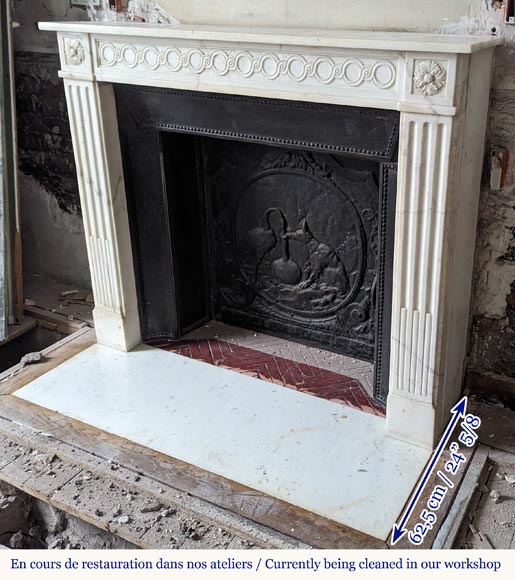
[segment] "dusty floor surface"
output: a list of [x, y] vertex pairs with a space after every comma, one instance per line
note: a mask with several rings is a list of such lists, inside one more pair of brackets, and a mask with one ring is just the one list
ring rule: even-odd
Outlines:
[[456, 547], [463, 549], [515, 549], [515, 470], [502, 466], [491, 464], [491, 469], [486, 485], [479, 490], [480, 498], [478, 505], [469, 516], [468, 526], [464, 537]]
[[21, 491], [5, 483], [0, 483], [0, 545], [13, 549], [134, 549], [138, 547], [113, 534], [106, 532], [95, 527]]
[[[2, 434], [0, 438], [0, 543], [9, 547], [32, 548], [122, 548], [129, 547], [179, 549], [215, 549], [290, 548], [307, 547], [292, 539], [160, 483], [144, 475], [125, 468], [113, 461], [102, 460], [76, 448], [62, 446], [56, 454], [51, 451], [52, 441], [43, 434], [27, 435], [27, 444], [22, 444], [17, 437], [6, 437]], [[22, 429], [11, 425], [11, 431]]]
[[460, 549], [515, 549], [515, 411], [498, 402], [477, 401], [471, 398], [471, 411], [482, 419], [482, 424], [479, 433], [481, 443], [490, 449], [486, 467], [483, 475], [477, 483], [475, 491], [454, 547]]
[[[111, 462], [94, 457], [83, 450], [63, 446], [54, 454], [51, 441], [41, 433], [24, 434], [22, 427], [10, 423], [7, 433], [0, 434], [0, 547], [64, 549], [185, 548], [219, 549], [290, 548], [309, 547], [283, 535], [170, 488], [165, 489], [150, 478]], [[473, 412], [482, 418], [480, 441], [490, 449], [486, 475], [478, 484], [454, 548], [463, 549], [515, 549], [515, 412], [497, 402], [489, 403], [471, 400]], [[68, 320], [91, 322], [90, 294], [81, 289], [33, 278], [26, 285], [29, 307], [53, 312]], [[17, 487], [8, 484], [15, 482]]]

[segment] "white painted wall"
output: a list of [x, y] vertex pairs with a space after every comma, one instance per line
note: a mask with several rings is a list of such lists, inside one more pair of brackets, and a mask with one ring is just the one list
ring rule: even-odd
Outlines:
[[[255, 26], [342, 28], [347, 29], [401, 30], [425, 32], [441, 32], [455, 34], [490, 34], [494, 27], [497, 33], [505, 36], [511, 41], [508, 49], [500, 49], [498, 60], [502, 61], [498, 68], [499, 72], [496, 76], [496, 87], [515, 90], [515, 26], [503, 25], [502, 11], [495, 7], [493, 0], [302, 0], [158, 0], [163, 9], [183, 24], [211, 24]], [[144, 12], [144, 6], [156, 3], [145, 0], [129, 0], [129, 5], [136, 12]], [[507, 51], [510, 55], [509, 61], [503, 57]], [[104, 19], [105, 13], [98, 16]]]
[[159, 0], [159, 4], [183, 23], [204, 23], [257, 26], [306, 27], [370, 29], [404, 29], [428, 31], [437, 29], [448, 22], [454, 21], [475, 11], [479, 6], [484, 5], [484, 0], [295, 0]]

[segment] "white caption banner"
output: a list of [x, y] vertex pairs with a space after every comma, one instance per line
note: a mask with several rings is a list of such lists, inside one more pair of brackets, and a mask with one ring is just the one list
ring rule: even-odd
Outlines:
[[111, 551], [95, 550], [73, 551], [44, 551], [0, 550], [0, 578], [7, 580], [50, 577], [54, 580], [75, 578], [79, 580], [97, 578], [117, 580], [123, 578], [154, 579], [176, 577], [193, 579], [226, 577], [235, 578], [330, 578], [357, 577], [366, 579], [375, 578], [463, 578], [468, 580], [493, 578], [500, 579], [515, 577], [515, 551], [504, 550], [494, 551], [480, 551], [380, 550], [376, 551], [330, 550], [267, 551], [263, 550], [231, 551], [180, 550], [146, 551], [129, 550]]

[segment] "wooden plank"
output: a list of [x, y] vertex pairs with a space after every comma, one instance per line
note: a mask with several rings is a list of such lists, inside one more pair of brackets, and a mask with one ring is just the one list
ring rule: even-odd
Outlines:
[[[479, 509], [483, 501], [488, 482], [490, 478], [492, 465], [489, 459], [484, 469], [482, 470], [479, 477], [477, 489], [477, 493], [473, 493], [470, 498], [470, 502], [468, 508], [468, 513], [465, 517], [462, 525], [458, 530], [454, 544], [456, 546], [463, 546], [471, 531], [469, 525]], [[485, 547], [483, 544], [481, 548]]]
[[157, 481], [202, 499], [317, 548], [341, 549], [345, 548], [362, 549], [387, 548], [384, 542], [262, 493], [183, 462], [51, 411], [41, 408], [10, 395], [0, 398], [0, 416], [50, 435], [58, 440], [92, 453], [97, 457], [113, 461], [133, 471], [148, 475]]
[[[141, 511], [142, 503], [151, 503], [173, 508], [174, 519], [196, 520], [213, 528], [234, 534], [243, 541], [250, 542], [262, 548], [288, 549], [309, 548], [309, 546], [240, 516], [156, 481], [151, 478], [97, 457], [88, 452], [66, 444], [16, 423], [0, 419], [0, 457], [3, 443], [7, 455], [0, 466], [0, 480], [11, 472], [11, 484], [80, 518], [100, 526], [104, 523], [111, 525], [113, 507], [128, 499], [126, 510], [127, 515], [147, 512]], [[150, 517], [142, 528], [149, 529], [141, 538], [148, 545], [155, 547], [170, 547], [170, 535], [163, 533], [162, 524], [166, 523], [166, 531], [171, 523], [169, 518], [163, 521], [152, 510], [146, 517]], [[34, 474], [27, 480], [25, 470], [17, 471], [8, 465], [24, 454], [32, 459], [30, 469]], [[204, 542], [193, 547], [210, 548], [209, 542]], [[97, 501], [100, 492], [110, 496]], [[38, 469], [39, 464], [45, 466], [42, 470]]]
[[488, 401], [492, 399], [492, 395], [498, 401], [503, 403], [510, 408], [515, 408], [515, 382], [514, 378], [507, 377], [488, 372], [479, 372], [476, 370], [469, 369], [466, 374], [465, 381], [465, 387], [469, 389], [478, 400], [483, 400]]
[[23, 366], [20, 363], [12, 367], [0, 375], [0, 395], [10, 395], [37, 378], [95, 343], [96, 337], [94, 330], [88, 327], [86, 327], [73, 334], [66, 337], [45, 349], [41, 351], [44, 358], [40, 363]]
[[39, 321], [46, 321], [55, 326], [55, 331], [65, 334], [71, 334], [89, 325], [86, 322], [78, 320], [70, 320], [65, 315], [46, 310], [37, 306], [25, 306], [25, 313], [38, 320]]
[[4, 340], [0, 341], [0, 347], [16, 339], [24, 334], [33, 328], [37, 325], [37, 321], [30, 317], [25, 317], [20, 324], [13, 324], [9, 325], [8, 330], [8, 336]]
[[460, 487], [446, 518], [442, 524], [433, 544], [433, 548], [438, 549], [452, 549], [457, 536], [466, 515], [475, 490], [476, 490], [479, 480], [487, 465], [489, 450], [486, 446], [480, 445], [476, 451], [469, 465]]
[[515, 435], [513, 427], [515, 423], [515, 411], [502, 405], [472, 400], [470, 403], [470, 412], [481, 418], [481, 425], [478, 431], [479, 439], [480, 443], [510, 453], [515, 454]]
[[[98, 461], [92, 466], [81, 461], [87, 455], [74, 448], [69, 449], [71, 457], [62, 455], [52, 449], [53, 440], [45, 445], [32, 434], [26, 433], [22, 440], [24, 447], [20, 446], [16, 438], [8, 438], [15, 459], [0, 471], [0, 479], [36, 498], [101, 529], [113, 533], [142, 548], [201, 548], [205, 549], [224, 548], [235, 542], [241, 544], [249, 541], [254, 548], [269, 549], [297, 549], [310, 547], [237, 516], [218, 518], [214, 507], [206, 502], [208, 517], [190, 508], [191, 498], [184, 493], [181, 498], [160, 488], [149, 489], [143, 476], [135, 478], [133, 471], [127, 476], [123, 469], [116, 466], [116, 470], [110, 470], [106, 462]], [[191, 542], [190, 529], [195, 530], [200, 534]], [[118, 521], [118, 516], [125, 514], [124, 521]], [[31, 447], [25, 446], [25, 439], [31, 443]]]

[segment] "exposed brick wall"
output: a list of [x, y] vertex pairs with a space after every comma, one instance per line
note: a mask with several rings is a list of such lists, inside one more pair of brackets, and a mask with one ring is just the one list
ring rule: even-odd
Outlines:
[[515, 280], [511, 283], [510, 292], [506, 298], [506, 318], [490, 318], [486, 316], [478, 316], [474, 318], [472, 330], [473, 348], [473, 356], [472, 361], [477, 369], [510, 377], [515, 377]]
[[15, 62], [16, 94], [19, 158], [19, 168], [22, 173], [34, 177], [46, 191], [55, 197], [61, 210], [71, 213], [79, 211], [80, 205], [76, 173], [63, 84], [58, 77], [59, 59], [57, 55], [32, 52], [16, 53]]
[[[480, 204], [474, 278], [474, 290], [472, 300], [468, 366], [470, 370], [466, 384], [472, 392], [495, 396], [502, 394], [503, 401], [515, 403], [515, 91], [502, 88], [492, 91], [487, 147], [505, 147], [511, 156], [505, 185], [499, 190], [491, 190], [488, 181], [488, 170], [485, 175]], [[505, 62], [509, 62], [510, 54], [515, 43], [515, 27], [512, 27], [514, 39], [508, 42]], [[497, 64], [498, 69], [503, 63], [498, 57]], [[512, 395], [508, 396], [510, 382]]]

